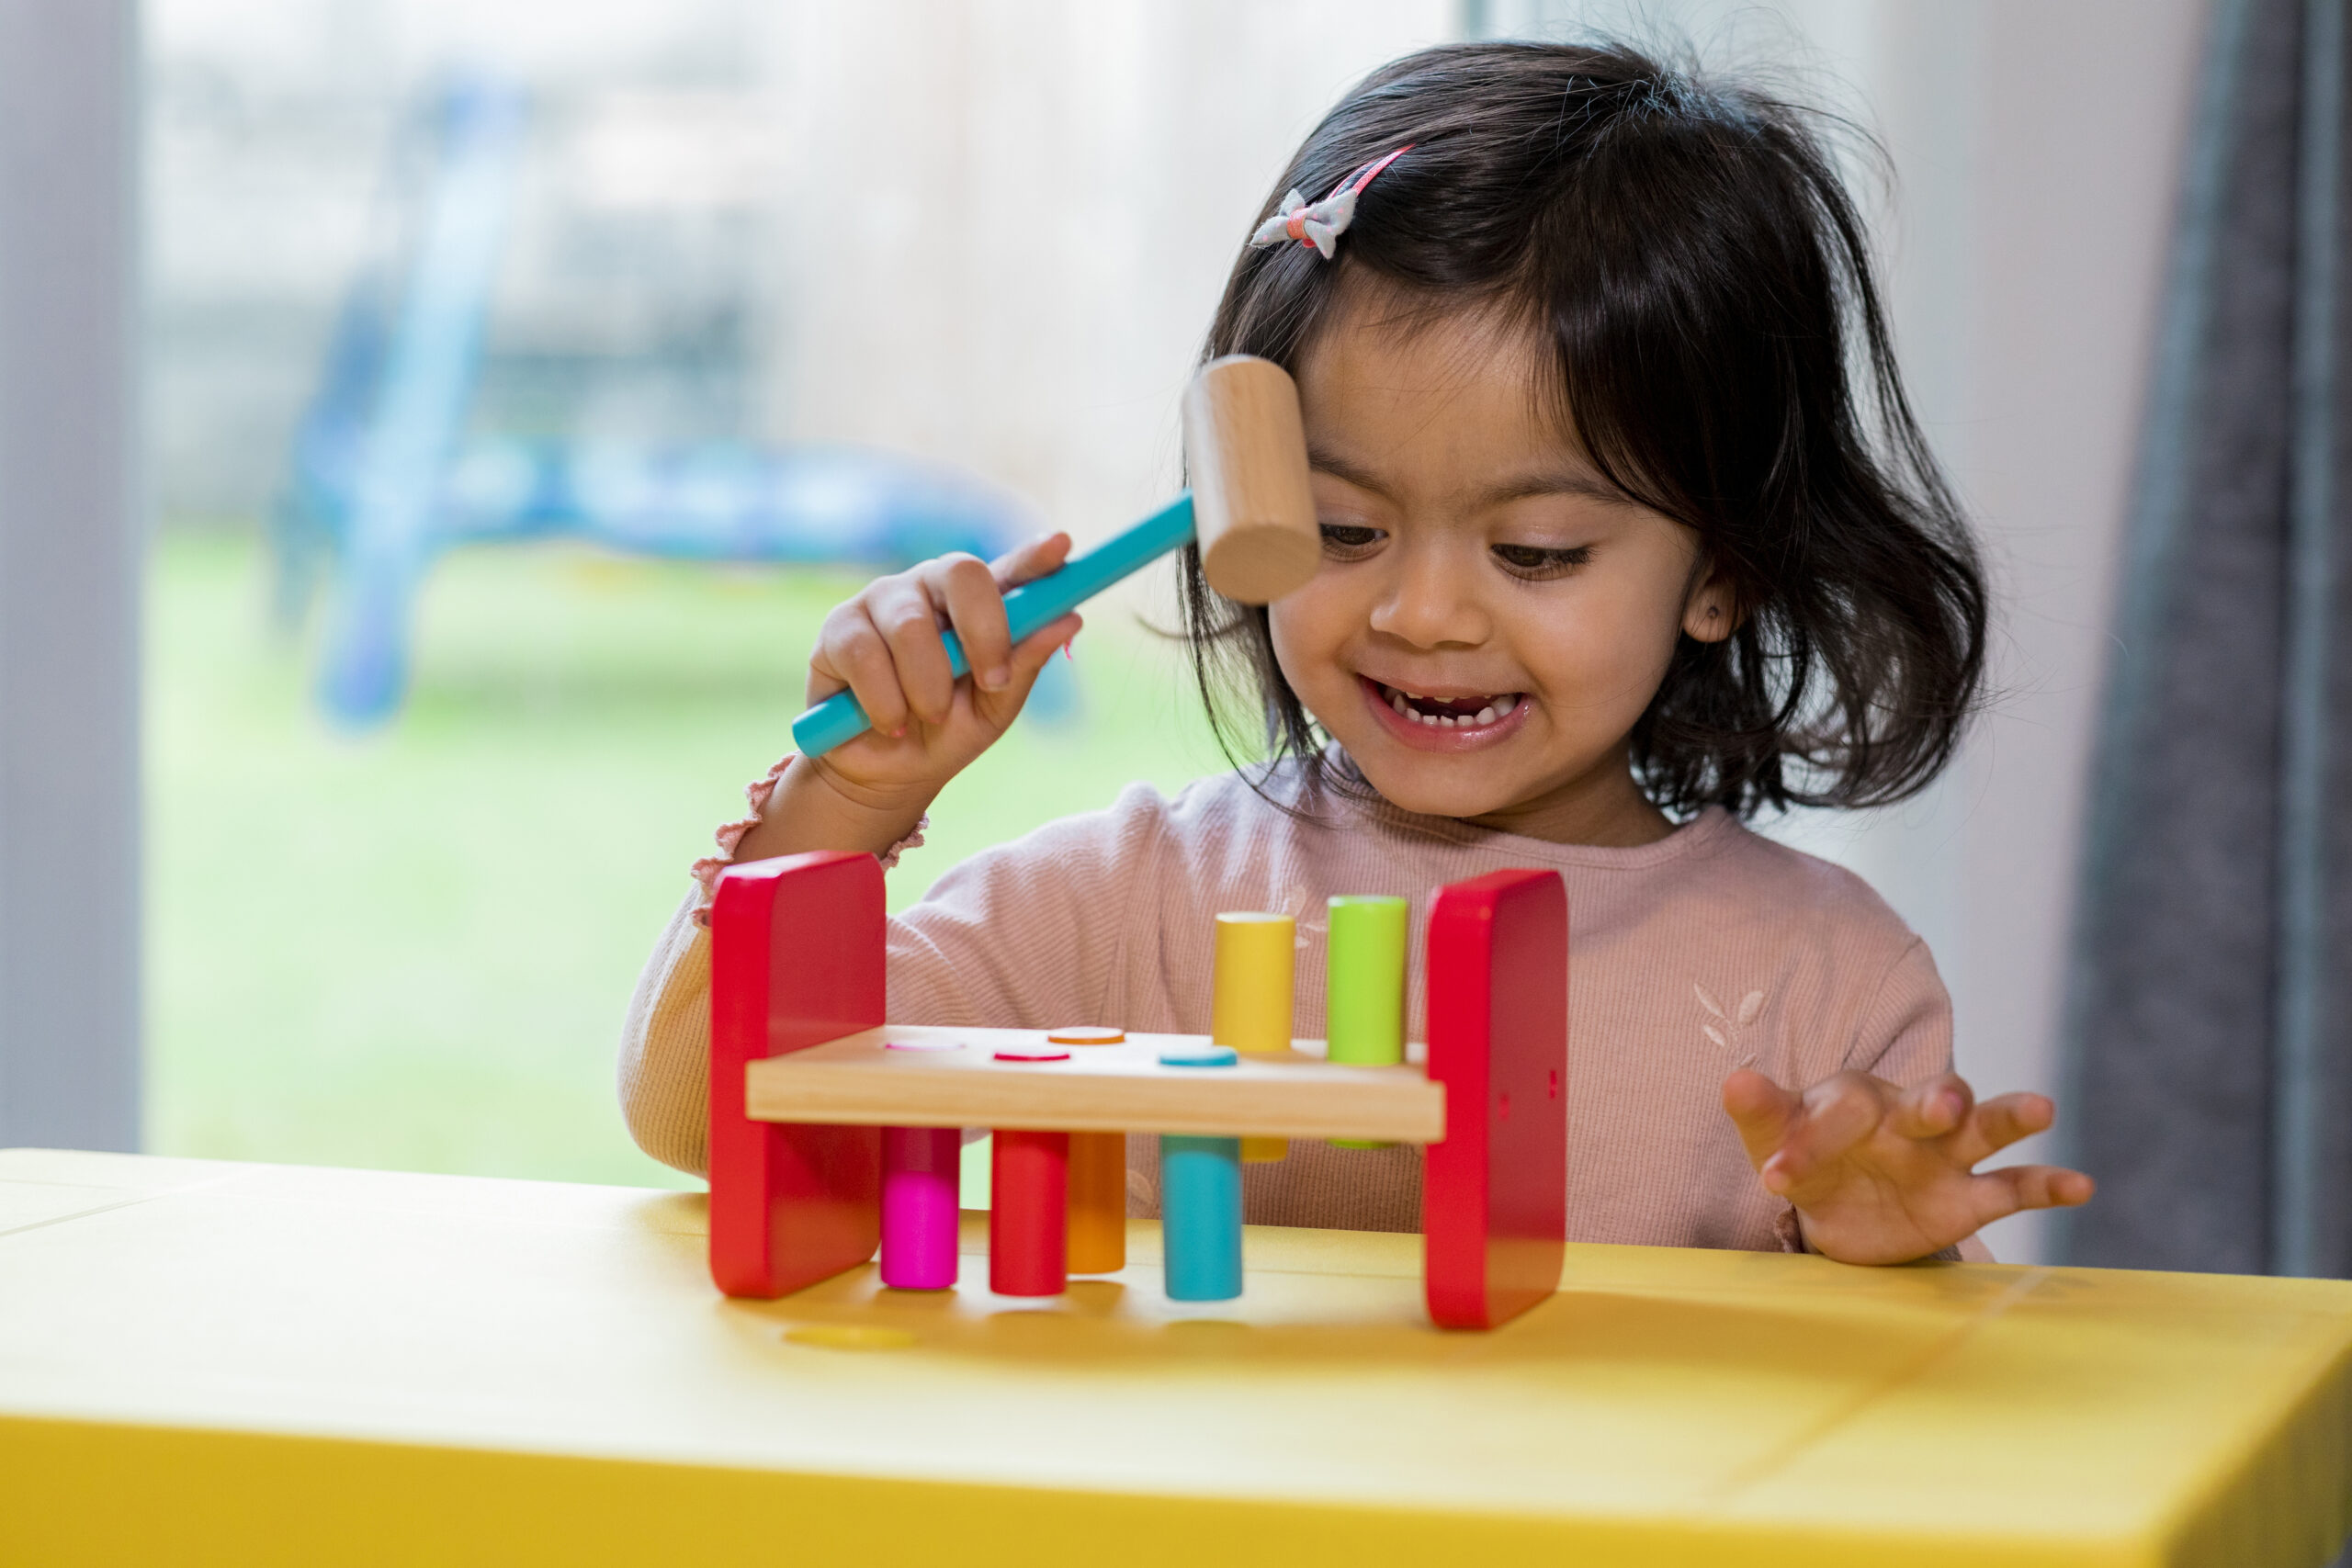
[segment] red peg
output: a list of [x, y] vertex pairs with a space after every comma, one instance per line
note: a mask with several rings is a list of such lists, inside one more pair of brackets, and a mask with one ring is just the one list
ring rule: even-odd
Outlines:
[[990, 1291], [1011, 1296], [1053, 1296], [1067, 1290], [1067, 1225], [1069, 1134], [1061, 1132], [999, 1130], [994, 1133], [991, 1170]]

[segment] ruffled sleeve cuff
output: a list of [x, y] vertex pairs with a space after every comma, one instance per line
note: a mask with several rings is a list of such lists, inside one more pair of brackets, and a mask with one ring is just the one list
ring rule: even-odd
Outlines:
[[[719, 853], [695, 861], [690, 871], [701, 892], [692, 918], [695, 925], [707, 928], [718, 878], [732, 863], [743, 837], [757, 825], [785, 771], [796, 759], [797, 753], [788, 753], [745, 790], [749, 815], [720, 826], [714, 837]], [[890, 846], [878, 859], [883, 871], [893, 869], [905, 852], [922, 845], [929, 820], [926, 813], [907, 835]]]

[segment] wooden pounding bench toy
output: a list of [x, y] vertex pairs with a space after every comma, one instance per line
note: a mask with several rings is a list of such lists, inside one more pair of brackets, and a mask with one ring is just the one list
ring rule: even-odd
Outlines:
[[1290, 1036], [1294, 919], [1286, 915], [1219, 916], [1213, 1034], [1127, 1034], [1114, 1028], [1023, 1031], [889, 1025], [884, 1016], [886, 924], [882, 874], [873, 855], [824, 852], [733, 866], [720, 878], [713, 915], [709, 1259], [714, 1280], [730, 1296], [780, 1297], [865, 1263], [879, 1249], [886, 1285], [940, 1290], [956, 1283], [956, 1157], [963, 1126], [995, 1128], [989, 1287], [1016, 1297], [1059, 1294], [1070, 1275], [1125, 1268], [1125, 1134], [1160, 1134], [1166, 1285], [1172, 1299], [1221, 1301], [1241, 1293], [1241, 1145], [1298, 1137], [1424, 1145], [1424, 1289], [1430, 1318], [1442, 1327], [1490, 1329], [1557, 1289], [1565, 1235], [1567, 909], [1557, 872], [1504, 871], [1439, 889], [1429, 918], [1427, 1068], [1406, 1060], [1402, 1030], [1404, 900], [1334, 900], [1330, 1060]]

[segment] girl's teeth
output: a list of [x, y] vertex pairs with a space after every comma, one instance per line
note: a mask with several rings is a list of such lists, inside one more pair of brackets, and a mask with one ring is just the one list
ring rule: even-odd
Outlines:
[[1389, 705], [1406, 720], [1433, 728], [1483, 728], [1510, 716], [1520, 704], [1519, 694], [1507, 694], [1489, 700], [1475, 714], [1443, 714], [1424, 712], [1413, 705], [1430, 699], [1400, 688], [1387, 688]]

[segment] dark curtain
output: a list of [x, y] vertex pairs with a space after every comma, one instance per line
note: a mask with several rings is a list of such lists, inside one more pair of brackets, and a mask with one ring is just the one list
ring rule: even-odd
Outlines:
[[2345, 615], [2352, 449], [2340, 405], [2352, 392], [2346, 365], [2344, 0], [2217, 0], [2194, 125], [2120, 585], [2115, 642], [2091, 794], [2069, 1013], [2069, 1092], [2062, 1107], [2074, 1158], [2101, 1181], [2098, 1198], [2062, 1224], [2063, 1252], [2071, 1262], [2161, 1269], [2352, 1276], [2352, 626]]

